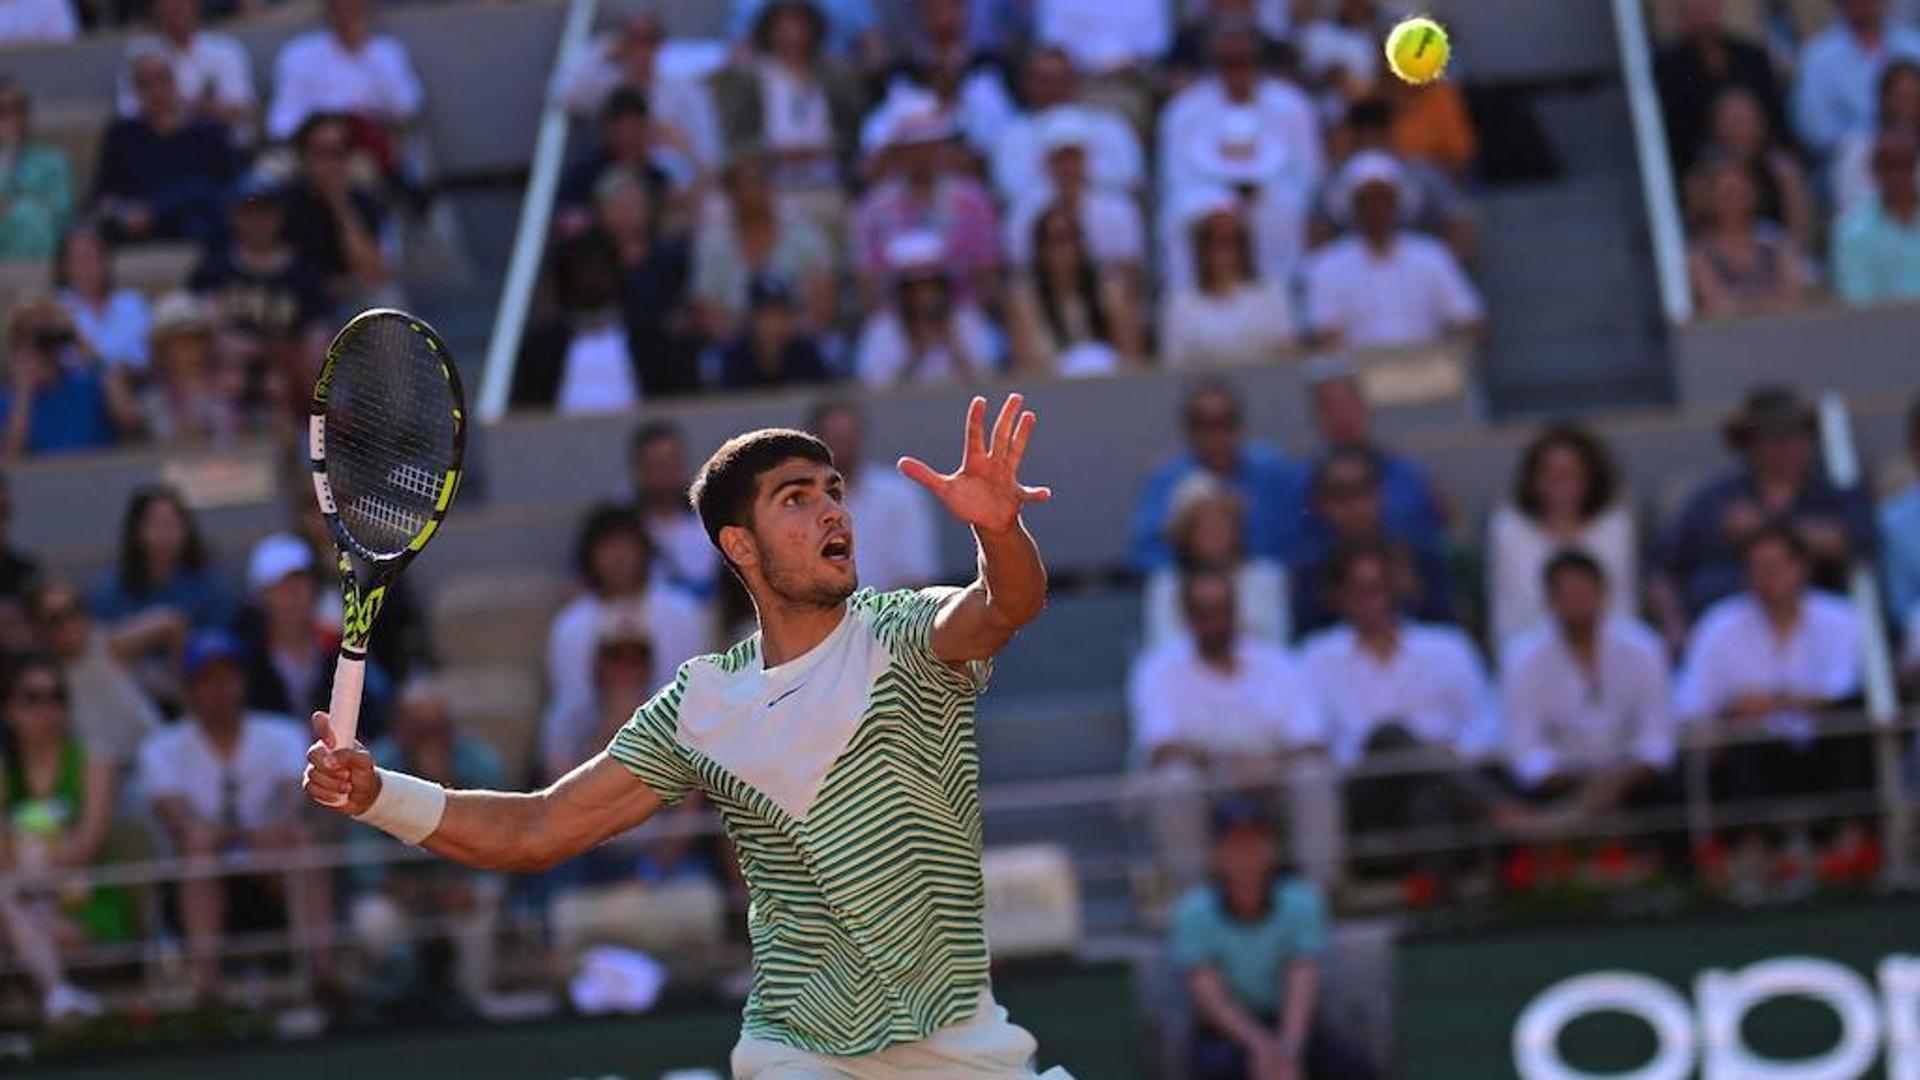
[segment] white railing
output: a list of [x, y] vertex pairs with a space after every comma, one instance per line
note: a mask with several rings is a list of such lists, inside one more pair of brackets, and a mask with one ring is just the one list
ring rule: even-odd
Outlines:
[[[477, 416], [488, 423], [500, 418], [506, 411], [523, 331], [543, 258], [552, 211], [563, 166], [570, 120], [559, 95], [549, 89], [537, 133], [531, 165], [510, 259], [486, 353]], [[569, 0], [555, 57], [555, 71], [568, 71], [587, 47], [600, 0]]]
[[1670, 324], [1687, 322], [1694, 312], [1687, 273], [1685, 238], [1667, 137], [1652, 68], [1650, 37], [1641, 0], [1611, 0], [1621, 63], [1622, 75], [1633, 126], [1642, 188], [1663, 309]]
[[[1870, 560], [1862, 559], [1856, 561], [1849, 575], [1849, 594], [1863, 629], [1862, 675], [1865, 710], [1876, 731], [1877, 789], [1882, 797], [1883, 850], [1887, 853], [1889, 869], [1895, 880], [1904, 880], [1907, 870], [1908, 804], [1900, 772], [1899, 741], [1893, 730], [1900, 716], [1895, 668], [1888, 644], [1889, 636], [1878, 577]], [[1843, 489], [1855, 488], [1863, 480], [1849, 414], [1843, 395], [1830, 391], [1821, 396], [1819, 414], [1823, 454], [1832, 484]]]

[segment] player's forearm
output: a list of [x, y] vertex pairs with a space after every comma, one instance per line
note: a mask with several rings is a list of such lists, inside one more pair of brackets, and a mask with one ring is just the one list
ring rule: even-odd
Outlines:
[[998, 533], [976, 529], [980, 583], [986, 593], [988, 614], [1009, 636], [1038, 617], [1046, 604], [1047, 574], [1036, 544], [1022, 522], [1017, 521], [1011, 529]]
[[542, 872], [576, 854], [552, 840], [548, 826], [548, 802], [545, 792], [513, 793], [490, 791], [449, 791], [439, 824], [420, 845], [440, 856], [477, 869], [518, 872]]

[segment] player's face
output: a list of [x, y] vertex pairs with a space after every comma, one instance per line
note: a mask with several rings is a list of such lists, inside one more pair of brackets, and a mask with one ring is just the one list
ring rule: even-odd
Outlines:
[[844, 502], [844, 480], [835, 468], [803, 459], [792, 459], [761, 476], [751, 530], [760, 575], [769, 591], [790, 604], [827, 607], [843, 602], [858, 587], [852, 521]]

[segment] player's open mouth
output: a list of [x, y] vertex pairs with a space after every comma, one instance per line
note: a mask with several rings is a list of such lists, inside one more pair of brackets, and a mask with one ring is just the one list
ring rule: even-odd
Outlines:
[[850, 535], [841, 534], [828, 539], [821, 549], [822, 556], [832, 562], [841, 563], [850, 562], [852, 555], [852, 543]]

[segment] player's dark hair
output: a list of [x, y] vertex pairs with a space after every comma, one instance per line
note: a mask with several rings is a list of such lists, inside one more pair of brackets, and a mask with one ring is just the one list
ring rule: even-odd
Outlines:
[[1584, 574], [1601, 586], [1607, 585], [1607, 576], [1603, 566], [1593, 555], [1583, 549], [1567, 548], [1557, 552], [1544, 564], [1541, 580], [1546, 591], [1551, 592], [1556, 581], [1564, 574]]
[[719, 548], [719, 533], [726, 527], [749, 525], [759, 477], [786, 461], [797, 458], [832, 467], [832, 453], [820, 439], [806, 432], [785, 428], [768, 428], [744, 434], [727, 441], [703, 465], [690, 488], [689, 498], [715, 548]]
[[160, 503], [169, 503], [182, 519], [185, 536], [177, 569], [179, 573], [196, 574], [205, 568], [207, 561], [205, 542], [196, 520], [180, 494], [173, 488], [163, 485], [141, 487], [131, 496], [122, 519], [117, 564], [119, 586], [130, 598], [143, 599], [166, 583], [151, 579], [140, 535], [142, 522], [152, 507]]
[[1800, 535], [1787, 520], [1776, 517], [1768, 520], [1746, 536], [1739, 545], [1739, 552], [1743, 563], [1750, 558], [1756, 549], [1769, 543], [1777, 543], [1786, 547], [1796, 560], [1804, 565], [1811, 565], [1813, 555]]
[[638, 515], [629, 507], [609, 502], [601, 502], [589, 509], [578, 530], [573, 552], [573, 560], [576, 572], [592, 591], [599, 592], [602, 586], [593, 569], [591, 556], [594, 549], [606, 540], [617, 537], [630, 538], [642, 548], [645, 563], [650, 567], [655, 553], [651, 539]]
[[1571, 450], [1581, 461], [1587, 475], [1587, 488], [1582, 497], [1580, 511], [1583, 520], [1590, 521], [1613, 504], [1618, 488], [1617, 472], [1611, 456], [1602, 442], [1584, 427], [1570, 422], [1560, 422], [1544, 428], [1527, 444], [1515, 473], [1512, 497], [1516, 506], [1529, 517], [1537, 519], [1543, 511], [1535, 489], [1535, 479], [1549, 452], [1560, 447]]

